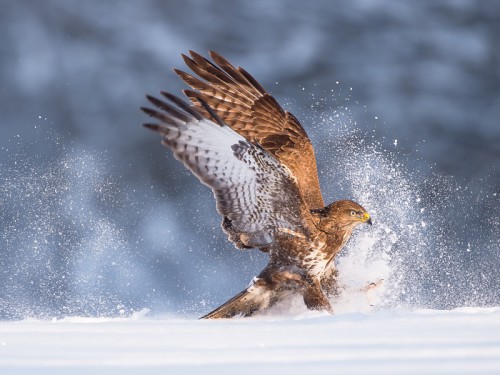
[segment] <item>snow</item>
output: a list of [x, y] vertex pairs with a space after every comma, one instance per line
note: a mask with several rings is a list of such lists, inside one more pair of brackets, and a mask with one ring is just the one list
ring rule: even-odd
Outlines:
[[500, 308], [479, 308], [469, 307], [452, 310], [383, 310], [369, 314], [349, 313], [332, 316], [309, 312], [297, 316], [275, 317], [270, 316], [219, 321], [203, 321], [178, 317], [149, 318], [144, 311], [129, 318], [92, 318], [70, 317], [59, 320], [29, 320], [0, 322], [0, 373], [5, 374], [58, 374], [62, 373], [123, 374], [135, 373], [162, 374], [192, 373], [215, 374], [233, 373], [244, 374], [264, 373], [309, 374], [498, 374], [500, 370]]

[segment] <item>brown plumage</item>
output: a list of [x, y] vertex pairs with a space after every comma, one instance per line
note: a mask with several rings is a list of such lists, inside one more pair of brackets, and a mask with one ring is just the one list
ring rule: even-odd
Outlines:
[[249, 316], [297, 293], [301, 294], [308, 309], [333, 311], [329, 299], [336, 291], [334, 259], [347, 242], [356, 226], [362, 223], [371, 223], [370, 216], [362, 206], [350, 200], [341, 200], [324, 207], [318, 177], [313, 147], [304, 129], [292, 114], [283, 110], [280, 106], [249, 73], [241, 68], [236, 68], [215, 52], [209, 52], [214, 63], [191, 51], [191, 57], [183, 56], [187, 65], [199, 78], [178, 70], [174, 71], [196, 91], [184, 90], [193, 107], [169, 93], [161, 92], [168, 102], [147, 96], [156, 109], [141, 108], [160, 123], [144, 125], [162, 135], [162, 144], [171, 149], [176, 157], [214, 192], [218, 211], [223, 217], [222, 228], [237, 248], [257, 248], [269, 254], [269, 263], [246, 289], [202, 318], [229, 318], [235, 316]]

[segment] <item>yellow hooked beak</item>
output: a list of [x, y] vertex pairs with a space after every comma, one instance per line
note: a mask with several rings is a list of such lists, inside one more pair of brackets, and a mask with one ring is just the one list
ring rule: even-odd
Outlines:
[[363, 215], [362, 221], [370, 225], [372, 225], [372, 221], [369, 213], [365, 212]]

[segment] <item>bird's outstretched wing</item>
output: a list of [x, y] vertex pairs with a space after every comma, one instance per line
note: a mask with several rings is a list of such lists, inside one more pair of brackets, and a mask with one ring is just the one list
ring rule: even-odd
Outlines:
[[[187, 65], [199, 78], [179, 70], [174, 70], [194, 91], [185, 90], [185, 94], [190, 98], [194, 105], [200, 106], [200, 99], [208, 104], [223, 121], [250, 142], [256, 142], [288, 168], [296, 179], [301, 193], [306, 203], [310, 209], [324, 208], [324, 204], [319, 183], [315, 156], [313, 147], [304, 129], [296, 118], [289, 111], [284, 111], [275, 99], [248, 73], [240, 67], [236, 68], [220, 55], [213, 51], [209, 52], [214, 62], [214, 64], [195, 52], [190, 51], [191, 58], [183, 55], [184, 60]], [[205, 110], [205, 116], [211, 117]]]
[[[217, 203], [217, 210], [224, 217], [223, 228], [237, 247], [265, 247], [272, 243], [277, 232], [284, 228], [300, 230], [303, 212], [307, 209], [300, 194], [295, 180], [288, 170], [266, 151], [257, 145], [251, 143], [222, 122], [215, 113], [211, 113], [219, 123], [209, 120], [197, 110], [173, 95], [162, 92], [168, 103], [150, 96], [146, 97], [156, 108], [141, 108], [145, 112], [160, 122], [156, 124], [143, 124], [162, 136], [162, 144], [171, 149], [176, 157], [206, 185], [212, 189]], [[207, 104], [203, 103], [207, 111], [212, 111]]]

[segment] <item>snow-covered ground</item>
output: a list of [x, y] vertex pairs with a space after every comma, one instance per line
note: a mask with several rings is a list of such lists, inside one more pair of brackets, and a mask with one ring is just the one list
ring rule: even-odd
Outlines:
[[258, 373], [297, 374], [500, 374], [500, 308], [462, 308], [450, 311], [424, 310], [405, 311], [401, 310], [381, 311], [369, 314], [351, 313], [329, 316], [313, 313], [307, 313], [293, 317], [267, 317], [213, 321], [173, 318], [153, 319], [141, 312], [130, 318], [109, 319], [87, 318], [68, 318], [50, 321], [28, 320], [13, 322], [0, 322], [0, 374], [7, 374], [152, 374], [180, 374], [184, 373], [223, 374], [254, 374]]

